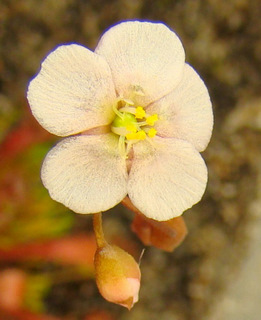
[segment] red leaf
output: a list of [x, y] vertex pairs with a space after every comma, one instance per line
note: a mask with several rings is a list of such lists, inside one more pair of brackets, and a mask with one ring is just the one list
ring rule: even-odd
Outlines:
[[78, 235], [42, 242], [37, 242], [25, 244], [20, 244], [10, 248], [6, 249], [0, 248], [0, 261], [12, 261], [41, 260], [57, 262], [63, 264], [73, 264], [85, 266], [93, 268], [93, 260], [96, 249], [96, 243], [95, 239], [93, 235], [88, 236], [84, 235]]

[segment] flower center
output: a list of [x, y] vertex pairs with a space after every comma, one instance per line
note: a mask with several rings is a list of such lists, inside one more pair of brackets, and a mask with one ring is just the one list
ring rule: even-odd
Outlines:
[[127, 158], [132, 145], [137, 142], [145, 139], [154, 137], [157, 133], [157, 130], [153, 127], [155, 123], [158, 119], [158, 115], [156, 114], [151, 115], [146, 113], [142, 106], [135, 106], [131, 100], [123, 99], [118, 99], [113, 107], [113, 111], [115, 112], [115, 117], [111, 125], [111, 129], [115, 134], [119, 135], [119, 146], [120, 152], [123, 156]]

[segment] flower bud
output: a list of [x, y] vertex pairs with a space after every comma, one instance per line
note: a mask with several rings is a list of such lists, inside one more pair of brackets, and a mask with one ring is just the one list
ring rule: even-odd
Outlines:
[[144, 245], [151, 246], [167, 251], [171, 252], [182, 243], [187, 234], [187, 228], [184, 220], [181, 216], [165, 221], [159, 221], [152, 219], [148, 218], [142, 214], [142, 212], [135, 207], [129, 198], [130, 197], [126, 197], [122, 200], [122, 204], [135, 213], [135, 216], [131, 226], [132, 231], [137, 235]]
[[158, 221], [148, 218], [141, 214], [136, 214], [131, 226], [133, 233], [134, 231], [144, 245], [153, 246], [163, 250], [171, 252], [172, 251], [181, 244], [187, 234], [187, 230], [186, 225], [183, 218], [179, 217], [166, 221]]
[[101, 294], [106, 300], [124, 306], [130, 310], [137, 301], [139, 292], [141, 273], [138, 265], [132, 256], [117, 246], [106, 244], [102, 247], [97, 249], [95, 256], [94, 262], [96, 273], [96, 280], [98, 288]]

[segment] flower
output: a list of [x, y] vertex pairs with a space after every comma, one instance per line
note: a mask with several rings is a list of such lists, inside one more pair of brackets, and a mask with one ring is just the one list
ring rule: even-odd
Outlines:
[[107, 210], [120, 202], [127, 194], [135, 207], [148, 217], [160, 221], [168, 220], [178, 216], [201, 199], [207, 183], [207, 170], [204, 161], [199, 153], [205, 149], [210, 139], [213, 123], [211, 104], [208, 92], [203, 82], [194, 69], [185, 62], [184, 49], [177, 35], [162, 23], [127, 21], [110, 28], [101, 38], [94, 52], [77, 44], [63, 45], [51, 52], [43, 62], [39, 73], [30, 83], [28, 90], [28, 99], [33, 115], [44, 128], [55, 135], [66, 137], [53, 148], [47, 155], [42, 166], [41, 177], [52, 198], [78, 213], [93, 213]]
[[138, 265], [132, 256], [120, 248], [114, 245], [105, 244], [104, 246], [97, 249], [95, 256], [94, 262], [96, 273], [96, 280], [97, 286], [101, 294], [106, 300], [124, 306], [130, 310], [138, 300], [140, 285], [141, 273]]

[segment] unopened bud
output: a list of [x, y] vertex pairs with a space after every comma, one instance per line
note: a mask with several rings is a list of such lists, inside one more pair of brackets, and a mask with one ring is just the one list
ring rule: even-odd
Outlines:
[[106, 300], [124, 306], [130, 310], [137, 301], [139, 292], [141, 273], [138, 265], [132, 256], [117, 246], [107, 244], [104, 246], [97, 249], [94, 262], [96, 273], [96, 280], [98, 288], [101, 294]]
[[171, 252], [181, 244], [187, 234], [187, 230], [186, 225], [183, 218], [179, 217], [166, 221], [156, 221], [148, 218], [140, 214], [136, 214], [131, 226], [132, 230], [140, 239], [144, 245], [153, 246], [163, 250]]
[[181, 244], [187, 234], [187, 228], [184, 219], [180, 216], [167, 221], [157, 221], [146, 217], [134, 206], [129, 197], [125, 197], [122, 201], [122, 204], [135, 213], [135, 216], [131, 226], [132, 231], [135, 232], [144, 245], [153, 246], [163, 250], [171, 252]]

